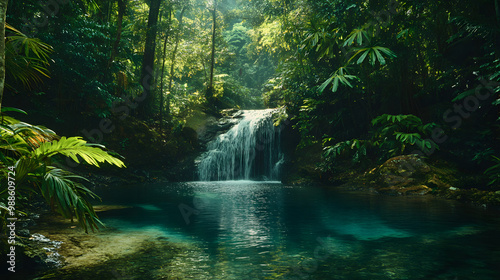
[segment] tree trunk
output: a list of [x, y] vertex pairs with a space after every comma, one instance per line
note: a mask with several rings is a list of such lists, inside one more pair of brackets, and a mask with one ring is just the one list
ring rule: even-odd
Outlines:
[[142, 66], [140, 83], [143, 87], [143, 93], [138, 99], [138, 101], [142, 102], [138, 108], [139, 110], [139, 114], [142, 118], [146, 118], [152, 116], [152, 109], [154, 101], [154, 64], [158, 17], [160, 8], [161, 0], [151, 0], [148, 21], [145, 46]]
[[108, 69], [110, 68], [118, 52], [118, 49], [121, 38], [122, 30], [123, 18], [126, 11], [127, 4], [128, 0], [118, 0], [118, 12], [117, 33], [116, 38], [115, 40], [110, 58], [108, 64]]
[[0, 111], [1, 113], [1, 108], [2, 102], [5, 83], [5, 32], [6, 14], [8, 2], [8, 0], [0, 0]]
[[[161, 74], [160, 89], [160, 134], [162, 134], [163, 126], [163, 108], [164, 102], [163, 87], [163, 81], [165, 68], [166, 54], [166, 50], [168, 39], [170, 33], [171, 17], [172, 12], [169, 9], [168, 14], [169, 14], [168, 19], [168, 28], [164, 41], [163, 50], [162, 61], [163, 59], [162, 66]], [[167, 111], [167, 117], [167, 119], [169, 114]], [[167, 106], [167, 110], [169, 109], [168, 104]]]
[[170, 118], [170, 104], [172, 88], [173, 79], [174, 75], [174, 71], [176, 54], [177, 52], [180, 39], [180, 35], [182, 30], [183, 19], [183, 15], [185, 11], [186, 7], [183, 7], [180, 15], [179, 22], [179, 26], [174, 49], [172, 53], [171, 65], [169, 82], [167, 100], [167, 118]]
[[215, 54], [215, 47], [216, 27], [216, 9], [217, 5], [216, 0], [214, 0], [212, 14], [213, 18], [213, 22], [212, 43], [211, 61], [210, 70], [210, 78], [206, 96], [208, 102], [210, 103], [213, 97], [213, 78], [214, 74]]

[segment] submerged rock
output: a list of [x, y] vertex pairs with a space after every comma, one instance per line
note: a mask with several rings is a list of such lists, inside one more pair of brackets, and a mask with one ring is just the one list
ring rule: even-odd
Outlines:
[[34, 251], [39, 253], [42, 249], [45, 255], [41, 254], [37, 254], [40, 258], [39, 262], [42, 262], [46, 267], [51, 268], [57, 268], [63, 266], [64, 262], [63, 257], [59, 254], [58, 250], [59, 250], [63, 242], [59, 241], [55, 241], [48, 238], [41, 234], [36, 233], [31, 235], [29, 239], [33, 245]]
[[18, 256], [18, 262], [16, 262], [19, 266], [18, 270], [38, 270], [42, 271], [50, 269], [59, 268], [64, 265], [64, 258], [59, 254], [59, 250], [63, 242], [52, 240], [40, 234], [35, 233], [28, 237], [24, 237], [19, 234], [16, 239], [16, 248], [19, 250], [17, 254]]

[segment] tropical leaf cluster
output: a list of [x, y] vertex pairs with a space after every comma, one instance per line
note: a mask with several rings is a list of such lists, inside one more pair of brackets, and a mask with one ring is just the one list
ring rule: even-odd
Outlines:
[[[2, 114], [2, 121], [0, 125], [0, 151], [2, 179], [2, 186], [6, 186], [8, 167], [14, 167], [15, 172], [16, 194], [21, 198], [35, 195], [43, 197], [51, 208], [64, 216], [71, 219], [76, 218], [85, 231], [97, 229], [98, 225], [102, 224], [94, 211], [90, 201], [98, 198], [95, 194], [83, 185], [86, 179], [57, 167], [57, 159], [63, 157], [68, 157], [78, 163], [85, 163], [98, 167], [102, 162], [119, 167], [126, 167], [120, 159], [114, 157], [105, 151], [103, 146], [88, 143], [80, 137], [59, 137], [52, 131], [44, 127], [31, 125]], [[3, 188], [0, 192], [0, 201], [6, 202], [8, 190]], [[4, 107], [2, 111], [21, 111]], [[6, 210], [2, 208], [2, 217], [5, 217]]]
[[[43, 78], [49, 78], [49, 70], [48, 68], [50, 61], [49, 55], [54, 49], [49, 45], [36, 38], [31, 38], [24, 34], [22, 32], [8, 24], [6, 24], [6, 29], [7, 33], [5, 50], [6, 54], [5, 66], [7, 70], [7, 80], [10, 80], [15, 83], [19, 83], [28, 89], [32, 89], [43, 82]], [[6, 84], [9, 88], [14, 89], [14, 84]]]
[[372, 125], [375, 127], [374, 138], [379, 140], [381, 142], [380, 147], [387, 147], [388, 154], [392, 156], [403, 154], [410, 148], [414, 150], [420, 150], [421, 154], [428, 153], [431, 149], [439, 147], [432, 140], [423, 138], [429, 136], [437, 125], [434, 123], [423, 124], [421, 119], [413, 115], [393, 115], [385, 114], [372, 119]]
[[335, 159], [344, 156], [348, 156], [352, 158], [353, 162], [358, 162], [363, 159], [367, 159], [369, 155], [378, 157], [379, 161], [383, 161], [390, 157], [418, 151], [423, 155], [433, 149], [438, 149], [437, 144], [425, 137], [431, 135], [432, 131], [437, 125], [433, 123], [423, 124], [421, 119], [413, 115], [394, 115], [384, 114], [373, 119], [371, 123], [373, 127], [370, 139], [366, 140], [354, 139], [339, 142], [335, 143], [335, 139], [330, 137], [323, 139], [324, 150], [323, 155], [324, 159], [328, 162], [330, 167], [333, 165]]

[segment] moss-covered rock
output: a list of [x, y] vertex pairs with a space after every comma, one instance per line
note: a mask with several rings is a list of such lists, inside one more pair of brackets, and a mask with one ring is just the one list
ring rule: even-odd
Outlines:
[[379, 193], [393, 195], [422, 195], [431, 194], [446, 198], [464, 201], [485, 207], [491, 206], [500, 207], [500, 191], [482, 186], [482, 190], [478, 184], [470, 184], [476, 181], [470, 178], [472, 175], [460, 171], [456, 165], [450, 162], [440, 159], [436, 159], [431, 162], [427, 162], [416, 155], [404, 155], [391, 158], [382, 164], [366, 172], [362, 175], [356, 172], [352, 172], [347, 175], [342, 173], [344, 182], [356, 189], [365, 189], [374, 191]]
[[395, 157], [389, 159], [381, 165], [364, 174], [362, 179], [364, 183], [368, 182], [368, 185], [376, 191], [380, 193], [395, 195], [425, 195], [437, 189], [448, 189], [453, 187], [450, 183], [456, 180], [453, 175], [447, 170], [442, 170], [440, 167], [427, 164], [423, 159], [416, 155], [404, 155]]

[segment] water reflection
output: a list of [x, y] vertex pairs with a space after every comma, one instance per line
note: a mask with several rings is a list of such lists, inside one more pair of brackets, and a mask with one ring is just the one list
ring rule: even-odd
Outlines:
[[284, 208], [283, 203], [283, 190], [279, 183], [251, 183], [238, 181], [218, 183], [190, 184], [195, 206], [199, 212], [193, 219], [192, 233], [201, 234], [209, 241], [206, 246], [211, 255], [217, 256], [217, 261], [234, 260], [241, 262], [251, 259], [250, 256], [259, 256], [271, 251], [282, 244], [285, 240], [284, 236], [286, 232], [283, 226]]
[[[121, 187], [118, 197], [115, 190], [101, 191], [104, 201], [132, 206], [128, 208], [105, 212], [100, 215], [106, 223], [123, 230], [132, 229], [136, 230], [161, 229], [170, 240], [193, 245], [196, 249], [176, 260], [176, 270], [205, 275], [203, 279], [293, 279], [300, 276], [311, 279], [452, 279], [459, 274], [465, 279], [499, 279], [500, 273], [494, 264], [500, 260], [499, 219], [489, 211], [472, 208], [453, 201], [438, 200], [427, 197], [392, 197], [361, 193], [344, 192], [316, 187], [287, 187], [279, 183], [238, 181], [228, 182], [196, 182], [149, 185], [140, 189], [136, 186], [128, 190]], [[317, 255], [318, 247], [325, 258], [319, 259]]]

